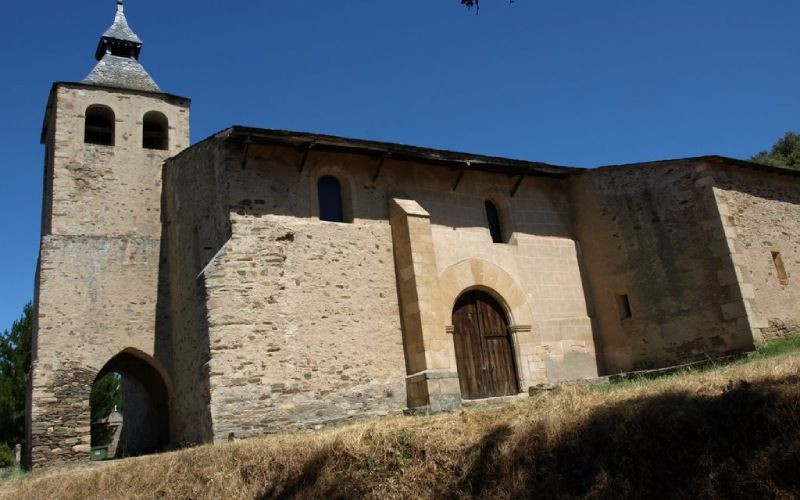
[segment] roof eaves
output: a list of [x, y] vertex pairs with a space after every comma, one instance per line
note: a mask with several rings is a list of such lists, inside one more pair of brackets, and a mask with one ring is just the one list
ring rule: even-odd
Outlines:
[[662, 165], [681, 163], [694, 163], [705, 162], [718, 167], [728, 167], [732, 166], [749, 169], [757, 171], [763, 171], [773, 173], [780, 175], [787, 175], [796, 177], [800, 177], [800, 171], [781, 167], [766, 165], [740, 159], [718, 155], [706, 155], [701, 156], [662, 160], [612, 165], [605, 165], [589, 169], [586, 171], [600, 171], [614, 169], [630, 169], [640, 167], [650, 167]]
[[516, 175], [528, 175], [563, 178], [584, 170], [580, 168], [554, 165], [536, 162], [420, 147], [394, 143], [355, 139], [329, 135], [281, 130], [255, 128], [236, 125], [228, 129], [227, 139], [238, 137], [256, 139], [265, 142], [287, 144], [297, 147], [312, 145], [316, 149], [354, 151], [374, 155], [385, 155], [397, 159], [405, 159], [436, 164], [453, 168], [465, 168], [497, 172]]
[[59, 86], [63, 86], [90, 89], [98, 89], [116, 92], [126, 92], [134, 94], [145, 95], [153, 97], [158, 97], [167, 100], [169, 100], [184, 104], [188, 107], [191, 102], [190, 98], [185, 97], [160, 91], [145, 90], [112, 86], [107, 85], [78, 82], [59, 81], [52, 84], [52, 90]]

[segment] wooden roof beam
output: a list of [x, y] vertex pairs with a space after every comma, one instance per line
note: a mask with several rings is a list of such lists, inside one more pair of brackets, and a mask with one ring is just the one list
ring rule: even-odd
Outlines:
[[467, 160], [460, 168], [456, 179], [452, 187], [452, 191], [455, 192], [460, 184], [467, 169], [469, 169], [471, 165], [471, 161]]
[[372, 181], [373, 185], [376, 183], [382, 171], [383, 166], [385, 161], [391, 154], [390, 152], [385, 152], [379, 159], [375, 170], [372, 176]]
[[519, 174], [510, 192], [511, 199], [512, 198], [513, 198], [517, 192], [525, 176], [524, 174]]
[[242, 160], [241, 165], [242, 170], [245, 170], [247, 166], [249, 155], [249, 147], [252, 142], [250, 136], [248, 135], [244, 141], [243, 156]]
[[316, 143], [314, 142], [310, 142], [306, 144], [304, 152], [300, 162], [298, 165], [298, 172], [302, 173], [305, 167], [310, 151], [315, 147]]

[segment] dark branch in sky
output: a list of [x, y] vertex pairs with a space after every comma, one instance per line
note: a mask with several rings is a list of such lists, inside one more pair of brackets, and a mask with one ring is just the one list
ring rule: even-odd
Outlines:
[[[461, 4], [466, 6], [469, 8], [476, 7], [477, 10], [479, 7], [479, 0], [461, 0]], [[509, 3], [514, 3], [515, 0], [509, 0]]]

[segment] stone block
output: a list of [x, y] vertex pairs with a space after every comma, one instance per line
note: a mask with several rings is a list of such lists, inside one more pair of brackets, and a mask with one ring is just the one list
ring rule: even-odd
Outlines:
[[734, 320], [738, 318], [745, 317], [747, 316], [747, 311], [744, 302], [740, 300], [728, 303], [722, 305], [722, 312], [724, 320]]
[[739, 283], [740, 277], [737, 272], [735, 267], [729, 267], [717, 272], [717, 278], [720, 285], [724, 286], [733, 285]]

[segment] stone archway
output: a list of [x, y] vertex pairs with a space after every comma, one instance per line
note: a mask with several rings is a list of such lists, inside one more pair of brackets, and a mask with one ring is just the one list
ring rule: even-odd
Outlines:
[[[115, 373], [122, 377], [122, 432], [120, 449], [124, 449], [124, 455], [139, 455], [161, 451], [170, 444], [169, 400], [170, 388], [166, 375], [155, 360], [143, 353], [129, 348], [121, 352], [108, 361], [97, 373], [95, 384], [108, 374]], [[92, 447], [103, 443], [92, 443]], [[122, 455], [122, 450], [117, 455]]]
[[[450, 318], [452, 310], [459, 296], [468, 289], [482, 289], [493, 295], [505, 309], [512, 327], [531, 327], [533, 320], [527, 295], [523, 290], [507, 272], [495, 264], [483, 259], [465, 259], [454, 264], [445, 269], [439, 276], [439, 284], [443, 305], [443, 317]], [[447, 326], [452, 328], [452, 321], [448, 320]]]
[[484, 259], [465, 259], [446, 268], [439, 276], [439, 289], [441, 293], [442, 308], [441, 313], [446, 320], [446, 329], [449, 334], [456, 334], [453, 322], [453, 312], [459, 298], [466, 292], [476, 290], [486, 293], [494, 299], [505, 314], [510, 335], [519, 390], [528, 386], [532, 379], [529, 361], [535, 358], [534, 350], [539, 343], [534, 336], [533, 319], [527, 294], [523, 290], [507, 272], [495, 264]]

